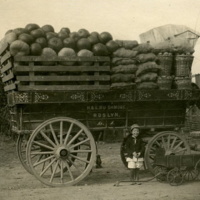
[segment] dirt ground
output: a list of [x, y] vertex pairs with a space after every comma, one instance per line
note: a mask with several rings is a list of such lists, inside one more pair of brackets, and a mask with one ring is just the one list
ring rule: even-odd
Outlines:
[[[0, 140], [0, 200], [55, 200], [97, 200], [131, 200], [135, 199], [140, 200], [158, 200], [200, 200], [200, 192], [199, 188], [200, 184], [199, 181], [185, 182], [179, 186], [171, 186], [167, 183], [163, 182], [159, 182], [155, 179], [147, 182], [143, 182], [142, 185], [131, 185], [127, 182], [120, 183], [118, 187], [114, 186], [117, 181], [129, 179], [129, 171], [124, 166], [120, 158], [119, 150], [120, 148], [120, 143], [102, 143], [98, 144], [99, 153], [101, 156], [103, 168], [97, 169], [94, 167], [92, 173], [77, 185], [73, 186], [58, 188], [52, 188], [43, 184], [32, 175], [29, 174], [22, 166], [17, 157], [14, 140], [9, 139]], [[152, 178], [152, 175], [146, 170], [142, 169], [140, 175], [142, 181], [148, 180]]]

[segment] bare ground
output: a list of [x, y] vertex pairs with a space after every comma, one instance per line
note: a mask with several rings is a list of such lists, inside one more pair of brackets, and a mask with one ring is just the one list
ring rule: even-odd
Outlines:
[[[47, 200], [64, 200], [109, 200], [131, 200], [135, 199], [140, 200], [144, 199], [147, 200], [200, 200], [199, 181], [185, 182], [179, 186], [171, 186], [167, 183], [163, 182], [159, 182], [155, 179], [147, 182], [143, 182], [142, 185], [132, 185], [128, 182], [121, 182], [118, 187], [114, 186], [117, 181], [129, 179], [129, 171], [124, 166], [119, 156], [120, 143], [104, 143], [98, 144], [99, 152], [101, 156], [103, 169], [96, 169], [94, 165], [92, 173], [85, 179], [75, 186], [64, 187], [60, 188], [52, 188], [43, 184], [32, 175], [29, 174], [22, 166], [17, 157], [15, 147], [15, 143], [11, 140], [0, 141], [0, 200]], [[143, 169], [140, 176], [142, 181], [151, 179], [152, 175], [148, 171]]]

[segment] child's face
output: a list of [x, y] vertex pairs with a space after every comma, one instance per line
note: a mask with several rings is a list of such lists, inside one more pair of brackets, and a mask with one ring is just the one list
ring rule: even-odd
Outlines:
[[139, 129], [137, 128], [132, 129], [132, 133], [131, 131], [133, 137], [135, 137], [136, 138], [139, 134]]

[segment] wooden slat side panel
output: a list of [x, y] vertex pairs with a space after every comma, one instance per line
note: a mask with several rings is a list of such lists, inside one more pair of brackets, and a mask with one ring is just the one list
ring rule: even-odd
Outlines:
[[110, 66], [44, 66], [40, 65], [42, 66], [15, 66], [14, 71], [16, 72], [14, 73], [21, 72], [28, 72], [32, 71], [37, 72], [62, 72], [60, 71], [67, 72], [74, 72], [91, 71], [110, 71]]
[[7, 42], [3, 41], [1, 41], [0, 44], [0, 55], [1, 55], [6, 51], [4, 50], [8, 49], [9, 45]]
[[1, 64], [2, 64], [6, 61], [12, 57], [9, 51], [7, 52], [6, 53], [6, 54], [1, 57]]
[[16, 85], [13, 83], [9, 85], [6, 85], [4, 88], [5, 91], [8, 91], [16, 89]]
[[12, 68], [12, 65], [11, 61], [9, 61], [5, 64], [7, 65], [4, 65], [1, 69], [1, 73], [5, 73], [7, 71]]
[[6, 82], [13, 79], [14, 78], [14, 74], [12, 72], [2, 78], [2, 81], [5, 82]]
[[110, 89], [110, 86], [106, 85], [96, 85], [98, 86], [94, 85], [37, 85], [33, 86], [27, 85], [28, 86], [24, 85], [18, 85], [18, 90], [21, 91], [52, 91], [56, 90], [56, 91], [73, 90], [96, 90], [94, 89], [101, 90], [105, 90], [103, 89], [107, 90]]
[[85, 61], [108, 62], [110, 61], [110, 58], [105, 56], [101, 56], [85, 57], [62, 57], [54, 56], [50, 57], [38, 56], [15, 56], [14, 59], [16, 61], [30, 62], [32, 61], [36, 62], [45, 61], [56, 61], [54, 62], [63, 61], [76, 61], [80, 62]]
[[62, 81], [60, 82], [67, 81], [65, 82], [70, 81], [79, 81], [77, 82], [82, 81], [110, 81], [110, 76], [106, 75], [102, 76], [96, 75], [89, 76], [83, 75], [81, 76], [16, 76], [16, 79], [19, 81], [38, 81], [36, 82], [45, 81]]

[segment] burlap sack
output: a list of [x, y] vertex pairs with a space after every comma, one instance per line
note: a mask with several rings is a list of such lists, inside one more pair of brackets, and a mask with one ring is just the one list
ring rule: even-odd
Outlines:
[[136, 56], [136, 58], [140, 63], [144, 63], [150, 61], [155, 61], [157, 57], [156, 56], [154, 53], [147, 53], [145, 54], [140, 54]]
[[138, 70], [136, 72], [136, 76], [141, 76], [143, 74], [147, 74], [145, 73], [152, 72], [159, 73], [159, 72], [161, 69], [160, 65], [159, 67], [155, 62], [148, 62], [140, 64]]
[[158, 78], [158, 74], [154, 72], [149, 72], [145, 74], [140, 75], [142, 76], [137, 77], [136, 82], [156, 82]]
[[136, 86], [137, 89], [158, 89], [158, 84], [153, 82], [141, 82], [143, 83], [138, 83]]
[[142, 43], [140, 44], [136, 47], [131, 50], [136, 51], [139, 53], [147, 53], [152, 52], [153, 48], [151, 45], [152, 44], [146, 43]]
[[133, 48], [138, 46], [138, 42], [135, 40], [116, 40], [116, 42], [120, 47], [124, 47], [123, 48], [132, 50]]
[[133, 58], [123, 58], [116, 57], [112, 58], [111, 62], [113, 66], [123, 65], [136, 64], [137, 62], [137, 60]]
[[112, 83], [127, 82], [134, 82], [135, 78], [135, 75], [133, 74], [114, 74], [112, 75], [111, 76], [111, 81]]
[[137, 51], [129, 50], [124, 48], [120, 48], [118, 49], [114, 52], [113, 53], [113, 57], [130, 58], [135, 58], [138, 53]]
[[111, 85], [111, 89], [131, 89], [135, 88], [135, 83], [129, 82], [123, 82], [119, 83], [112, 83]]
[[138, 68], [139, 67], [133, 64], [131, 65], [120, 65], [112, 68], [111, 71], [112, 74], [118, 74], [116, 73], [127, 74], [135, 74], [136, 70], [137, 71]]

